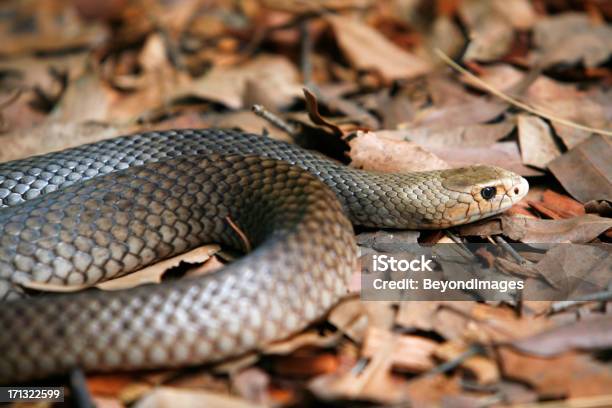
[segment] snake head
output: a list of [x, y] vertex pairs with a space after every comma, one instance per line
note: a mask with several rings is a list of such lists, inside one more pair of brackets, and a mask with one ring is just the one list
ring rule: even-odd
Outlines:
[[456, 169], [444, 170], [440, 172], [441, 183], [450, 198], [444, 210], [443, 221], [447, 226], [463, 224], [503, 212], [522, 199], [527, 194], [529, 187], [527, 180], [517, 174], [495, 166], [472, 166]]

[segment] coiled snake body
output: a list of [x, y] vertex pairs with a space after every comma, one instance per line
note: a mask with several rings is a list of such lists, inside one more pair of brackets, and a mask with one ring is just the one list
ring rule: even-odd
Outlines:
[[[525, 179], [497, 167], [475, 166], [461, 169], [403, 174], [386, 174], [354, 170], [296, 146], [237, 131], [208, 129], [142, 133], [0, 165], [0, 298], [6, 302], [0, 304], [0, 383], [28, 380], [65, 372], [74, 367], [99, 371], [181, 366], [214, 361], [244, 352], [295, 332], [325, 313], [345, 293], [349, 275], [356, 270], [356, 250], [351, 223], [368, 226], [400, 228], [441, 228], [465, 223], [503, 211], [525, 195], [528, 187]], [[228, 219], [244, 233], [255, 250], [243, 258], [210, 275], [114, 292], [87, 291], [78, 294], [28, 297], [22, 288], [32, 281], [69, 285], [90, 284], [122, 275], [206, 243], [215, 242], [243, 250], [243, 240]]]

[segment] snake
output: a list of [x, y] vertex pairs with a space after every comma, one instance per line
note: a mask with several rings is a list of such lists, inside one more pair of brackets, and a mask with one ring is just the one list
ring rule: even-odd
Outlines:
[[[239, 130], [210, 128], [155, 131], [134, 134], [0, 164], [0, 383], [16, 383], [65, 374], [76, 368], [89, 372], [157, 369], [209, 364], [259, 349], [272, 341], [288, 338], [324, 316], [346, 293], [352, 274], [359, 270], [354, 226], [401, 229], [444, 229], [501, 213], [525, 196], [529, 185], [523, 177], [498, 167], [477, 165], [454, 169], [399, 173], [384, 173], [354, 168], [299, 146]], [[206, 244], [213, 243], [249, 253], [212, 273], [114, 291], [90, 289], [75, 293], [33, 295], [32, 283], [88, 286], [124, 275]]]

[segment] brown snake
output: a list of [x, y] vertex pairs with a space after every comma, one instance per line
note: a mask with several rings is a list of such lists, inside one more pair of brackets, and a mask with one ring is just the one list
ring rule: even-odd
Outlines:
[[[143, 133], [114, 139], [46, 155], [0, 164], [0, 298], [6, 302], [0, 305], [0, 383], [23, 381], [63, 373], [77, 366], [89, 371], [102, 371], [184, 366], [216, 361], [254, 349], [270, 341], [291, 335], [322, 315], [346, 292], [348, 278], [356, 268], [357, 253], [351, 224], [397, 228], [443, 228], [472, 221], [504, 211], [527, 194], [528, 184], [522, 177], [497, 167], [475, 166], [460, 169], [402, 174], [383, 174], [352, 169], [293, 145], [238, 131], [207, 129]], [[89, 285], [128, 273], [212, 241], [243, 250], [243, 241], [228, 219], [244, 232], [255, 249], [245, 257], [212, 274], [114, 292], [88, 291], [74, 294], [27, 297], [25, 288], [31, 281], [70, 285]]]

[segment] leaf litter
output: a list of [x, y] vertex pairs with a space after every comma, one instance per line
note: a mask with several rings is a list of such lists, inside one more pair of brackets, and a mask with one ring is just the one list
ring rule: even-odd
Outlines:
[[[0, 5], [0, 117], [0, 161], [14, 160], [142, 130], [214, 126], [233, 127], [279, 139], [319, 147], [351, 166], [379, 171], [408, 171], [445, 168], [477, 163], [500, 165], [528, 177], [532, 188], [527, 199], [502, 216], [454, 229], [454, 233], [357, 231], [362, 254], [399, 252], [418, 242], [485, 242], [503, 240], [522, 245], [517, 259], [480, 251], [482, 259], [503, 271], [581, 294], [592, 284], [605, 287], [610, 275], [609, 245], [612, 239], [610, 145], [610, 37], [612, 12], [601, 2], [441, 0], [437, 2], [414, 0], [378, 2], [360, 0], [274, 1], [89, 1], [42, 0], [35, 4], [10, 0]], [[86, 375], [93, 400], [100, 406], [318, 406], [323, 403], [351, 406], [365, 402], [416, 407], [533, 404], [552, 399], [560, 402], [611, 405], [609, 290], [587, 296], [582, 301], [464, 302], [366, 302], [359, 300], [359, 271], [355, 271], [349, 295], [322, 320], [300, 333], [252, 353], [214, 366], [149, 373]], [[208, 245], [135, 274], [98, 284], [117, 289], [145, 283], [155, 284], [178, 265], [188, 262], [201, 264], [170, 279], [182, 279], [216, 270], [226, 264], [226, 253]], [[268, 115], [255, 116], [249, 108], [258, 103]], [[32, 282], [33, 290], [61, 290]], [[445, 55], [461, 66], [462, 74], [454, 71]]]

